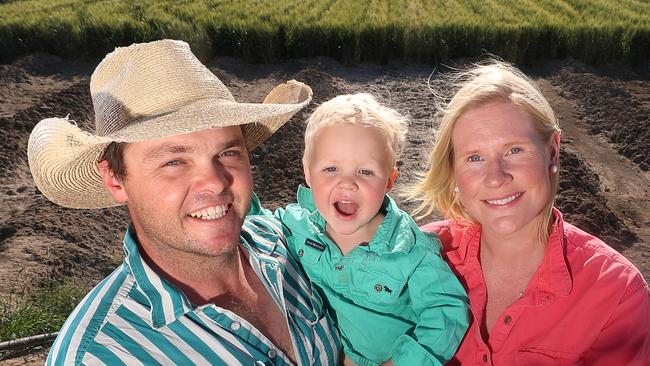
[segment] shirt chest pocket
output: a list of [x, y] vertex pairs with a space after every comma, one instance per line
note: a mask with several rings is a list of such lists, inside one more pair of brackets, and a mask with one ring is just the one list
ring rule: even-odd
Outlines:
[[360, 268], [354, 271], [351, 271], [350, 292], [354, 296], [353, 301], [358, 304], [367, 303], [371, 305], [393, 305], [397, 303], [402, 293], [405, 289], [406, 280], [398, 280], [385, 273], [380, 272], [369, 268]]
[[523, 346], [515, 356], [516, 361], [515, 365], [527, 366], [532, 365], [547, 366], [575, 365], [578, 363], [580, 354], [570, 352]]

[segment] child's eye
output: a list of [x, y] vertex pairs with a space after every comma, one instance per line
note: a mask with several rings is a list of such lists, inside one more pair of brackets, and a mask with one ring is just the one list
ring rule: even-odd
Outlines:
[[523, 151], [523, 149], [519, 147], [513, 147], [508, 150], [508, 154], [516, 154], [522, 151]]
[[359, 169], [359, 174], [365, 176], [370, 176], [374, 174], [373, 171], [366, 169], [361, 169], [360, 171]]
[[337, 168], [335, 167], [327, 167], [322, 170], [325, 172], [336, 172], [337, 170]]
[[472, 155], [467, 158], [468, 163], [469, 162], [477, 162], [482, 160], [482, 158], [478, 155]]

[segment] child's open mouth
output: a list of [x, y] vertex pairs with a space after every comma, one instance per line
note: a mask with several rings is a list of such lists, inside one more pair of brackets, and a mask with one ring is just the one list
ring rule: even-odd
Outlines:
[[357, 212], [358, 206], [356, 203], [349, 201], [338, 201], [333, 204], [338, 215], [338, 216], [344, 219], [348, 219], [352, 217]]

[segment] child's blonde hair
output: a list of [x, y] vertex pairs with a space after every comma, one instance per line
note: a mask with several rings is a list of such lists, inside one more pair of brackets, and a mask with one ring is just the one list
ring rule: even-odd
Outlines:
[[404, 144], [408, 127], [406, 118], [395, 110], [381, 105], [372, 95], [365, 93], [340, 95], [322, 104], [314, 110], [306, 122], [305, 139], [305, 146], [303, 158], [303, 163], [307, 164], [311, 155], [313, 142], [319, 131], [324, 128], [346, 123], [364, 127], [376, 128], [384, 134], [391, 168], [395, 166]]
[[[445, 106], [438, 106], [437, 118], [440, 122], [436, 135], [434, 147], [429, 157], [428, 168], [419, 181], [407, 191], [408, 198], [421, 201], [414, 213], [420, 217], [429, 216], [436, 207], [445, 218], [474, 220], [466, 211], [460, 201], [458, 193], [454, 191], [456, 184], [453, 167], [454, 155], [452, 137], [454, 125], [461, 115], [470, 109], [495, 100], [504, 100], [520, 108], [532, 117], [535, 123], [534, 127], [542, 141], [549, 141], [555, 133], [561, 133], [557, 118], [550, 105], [533, 81], [512, 65], [499, 60], [489, 60], [483, 64], [476, 64], [470, 69], [453, 74], [449, 78], [449, 83], [458, 90]], [[538, 230], [538, 240], [545, 243], [549, 233], [548, 229], [551, 218], [553, 205], [559, 182], [559, 174], [550, 174], [551, 192], [546, 205], [540, 214], [541, 218]], [[559, 167], [559, 150], [554, 162]]]

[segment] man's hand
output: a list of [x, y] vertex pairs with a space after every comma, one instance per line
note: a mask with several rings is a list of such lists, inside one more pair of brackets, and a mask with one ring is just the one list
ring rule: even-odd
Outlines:
[[389, 360], [385, 361], [385, 362], [380, 365], [382, 366], [395, 366], [395, 364], [391, 361], [393, 360]]

